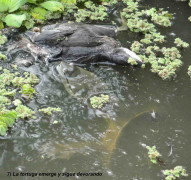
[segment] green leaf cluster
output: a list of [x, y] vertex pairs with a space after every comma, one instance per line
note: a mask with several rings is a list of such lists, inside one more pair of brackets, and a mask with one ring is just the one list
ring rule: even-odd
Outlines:
[[[28, 29], [33, 27], [36, 23], [43, 23], [48, 19], [54, 19], [55, 17], [60, 18], [60, 16], [63, 12], [64, 10], [64, 0], [60, 2], [56, 0], [48, 1], [44, 0], [0, 0], [0, 29], [4, 28], [4, 24], [5, 22], [7, 26], [9, 26], [17, 28], [21, 27], [23, 25]], [[55, 16], [55, 12], [57, 15], [57, 12], [59, 12], [59, 16]]]
[[[7, 41], [7, 37], [1, 34], [1, 31], [0, 33], [0, 45], [2, 45], [6, 43]], [[3, 25], [2, 29], [4, 27]]]
[[15, 11], [17, 10], [28, 1], [26, 0], [0, 0], [0, 12], [6, 12], [6, 11], [10, 13]]
[[171, 21], [170, 21], [173, 17], [174, 16], [167, 11], [163, 11], [163, 10], [161, 7], [158, 11], [156, 8], [151, 8], [150, 10], [146, 10], [146, 14], [151, 17], [151, 21], [155, 22], [154, 23], [162, 26], [167, 27], [171, 26]]
[[185, 177], [189, 175], [186, 173], [185, 167], [184, 169], [182, 166], [177, 166], [175, 167], [173, 168], [175, 169], [165, 170], [164, 169], [163, 173], [166, 177], [165, 176], [165, 180], [176, 180], [178, 178], [183, 177], [181, 176]]
[[[36, 75], [27, 72], [21, 73], [17, 71], [13, 70], [12, 73], [10, 70], [4, 69], [1, 66], [0, 71], [0, 135], [4, 136], [6, 133], [9, 127], [12, 127], [16, 120], [20, 118], [20, 119], [33, 118], [33, 116], [35, 112], [31, 110], [31, 109], [24, 105], [22, 103], [19, 99], [14, 99], [17, 97], [21, 96], [20, 92], [21, 92], [25, 95], [32, 97], [32, 96], [35, 92], [34, 88], [31, 87], [39, 82], [39, 80]], [[12, 104], [16, 107], [12, 110], [9, 110], [9, 105], [11, 105]]]
[[[184, 168], [181, 166], [177, 166], [173, 169], [168, 170], [164, 170], [162, 171], [165, 176], [166, 176], [165, 179], [166, 180], [176, 180], [176, 179], [181, 177], [182, 176], [186, 177], [187, 176], [189, 175], [186, 172], [185, 168]], [[159, 159], [162, 155], [156, 150], [156, 146], [146, 146], [146, 149], [148, 149], [148, 155], [149, 157], [151, 162], [155, 164], [159, 163], [161, 160], [159, 162]]]
[[133, 65], [137, 65], [138, 63], [134, 60], [136, 59], [130, 58], [129, 57], [128, 62], [129, 64]]
[[32, 98], [36, 91], [35, 90], [30, 84], [24, 84], [23, 86], [22, 84], [21, 91], [22, 95], [26, 96], [27, 97]]
[[[139, 1], [133, 0], [122, 0], [127, 7], [124, 8], [121, 13], [121, 16], [123, 20], [123, 26], [127, 26], [130, 31], [138, 33], [144, 37], [138, 41], [134, 41], [131, 46], [131, 50], [138, 54], [145, 64], [149, 64], [151, 68], [151, 72], [158, 74], [163, 80], [170, 79], [176, 77], [176, 73], [183, 64], [181, 60], [181, 56], [180, 51], [175, 47], [166, 47], [163, 45], [166, 41], [165, 40], [165, 36], [161, 34], [158, 30], [160, 28], [159, 26], [167, 27], [171, 26], [172, 22], [171, 21], [173, 17], [168, 11], [164, 11], [164, 9], [158, 9], [154, 8], [148, 9], [142, 9], [140, 6]], [[175, 43], [177, 47], [184, 48], [190, 46], [179, 38], [175, 39]]]
[[23, 119], [34, 118], [34, 116], [35, 112], [26, 106], [21, 104], [22, 105], [18, 105], [15, 110], [17, 113], [17, 117]]
[[6, 60], [7, 58], [7, 56], [3, 54], [0, 53], [0, 60]]
[[48, 107], [46, 108], [39, 109], [39, 112], [43, 112], [43, 113], [48, 115], [52, 115], [53, 112], [61, 112], [61, 108]]
[[189, 46], [190, 45], [179, 38], [176, 38], [174, 42], [175, 43], [177, 47], [188, 48]]
[[146, 147], [148, 150], [148, 154], [151, 162], [155, 164], [157, 164], [158, 160], [158, 158], [162, 155], [156, 150], [156, 146], [151, 146], [153, 147], [147, 146]]
[[87, 20], [87, 19], [92, 20], [98, 20], [103, 21], [108, 15], [106, 11], [107, 11], [107, 8], [102, 5], [97, 5], [90, 1], [88, 1], [84, 3], [85, 7], [84, 9], [78, 9], [77, 13], [74, 14], [75, 17], [77, 22], [81, 22]]
[[98, 108], [98, 109], [102, 108], [105, 104], [109, 102], [109, 95], [100, 94], [102, 95], [98, 96], [94, 96], [90, 98], [90, 103], [93, 108]]
[[87, 20], [96, 21], [103, 21], [108, 17], [107, 8], [108, 5], [116, 4], [119, 1], [115, 0], [98, 0], [97, 2], [93, 1], [75, 0], [0, 0], [0, 29], [4, 28], [4, 24], [5, 25], [17, 28], [24, 26], [28, 29], [33, 28], [37, 22], [39, 24], [44, 24], [47, 20], [60, 18], [63, 15], [68, 17], [74, 20], [74, 17], [78, 23], [79, 22]]
[[5, 134], [6, 136], [6, 132], [8, 128], [8, 127], [12, 127], [15, 122], [17, 118], [17, 114], [15, 110], [10, 110], [12, 111], [7, 110], [5, 111], [0, 111], [0, 135], [4, 136]]

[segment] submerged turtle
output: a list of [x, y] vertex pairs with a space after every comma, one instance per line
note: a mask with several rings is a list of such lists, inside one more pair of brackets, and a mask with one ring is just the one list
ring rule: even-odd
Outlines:
[[13, 52], [12, 54], [17, 52], [20, 50], [32, 53], [35, 59], [42, 57], [50, 62], [55, 61], [62, 61], [72, 62], [78, 64], [109, 64], [124, 65], [128, 65], [128, 59], [133, 58], [138, 64], [142, 64], [141, 59], [133, 52], [128, 49], [121, 46], [120, 42], [114, 39], [117, 32], [117, 28], [113, 26], [105, 25], [97, 25], [74, 23], [59, 23], [61, 24], [56, 24], [44, 26], [41, 30], [41, 32], [28, 31], [23, 35], [21, 39], [26, 39], [26, 35], [29, 40], [24, 40], [21, 46], [19, 46], [17, 41], [15, 48], [12, 48]]
[[[65, 23], [49, 25], [42, 28], [40, 32], [29, 31], [22, 35], [20, 41], [15, 43], [15, 45], [8, 49], [12, 56], [18, 56], [18, 52], [23, 51], [28, 54], [30, 54], [36, 59], [41, 58], [50, 62], [57, 61], [64, 61], [55, 67], [59, 75], [58, 79], [63, 83], [65, 88], [70, 95], [79, 99], [81, 99], [87, 103], [90, 97], [99, 93], [105, 93], [111, 95], [105, 83], [102, 82], [97, 76], [90, 72], [75, 65], [66, 62], [71, 62], [78, 65], [85, 64], [105, 64], [128, 65], [128, 59], [133, 58], [138, 64], [142, 63], [141, 59], [134, 53], [128, 49], [120, 46], [122, 45], [113, 38], [116, 34], [116, 28], [112, 26], [106, 26], [92, 25], [72, 23], [73, 24]], [[120, 123], [114, 121], [113, 119], [116, 115], [112, 103], [107, 105], [106, 111], [101, 114], [108, 123], [108, 128], [97, 146], [103, 148], [109, 154], [111, 154], [115, 148], [117, 140], [126, 122]], [[45, 144], [40, 151], [44, 153], [45, 151], [48, 157], [60, 158], [68, 158], [74, 154], [79, 152], [83, 154], [90, 150], [87, 147], [87, 143], [74, 143], [62, 145], [58, 145], [53, 143]], [[119, 103], [119, 99], [112, 96], [112, 102], [117, 104]], [[50, 151], [46, 152], [48, 148]]]

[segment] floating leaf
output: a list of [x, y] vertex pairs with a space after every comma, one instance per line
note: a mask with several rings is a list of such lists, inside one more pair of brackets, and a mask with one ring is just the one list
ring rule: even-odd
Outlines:
[[22, 15], [10, 14], [5, 17], [5, 21], [8, 26], [10, 26], [18, 28], [21, 26], [23, 21], [26, 20], [26, 15], [24, 14]]
[[40, 4], [42, 7], [48, 10], [53, 11], [63, 11], [64, 9], [63, 4], [59, 2], [55, 1], [47, 1], [45, 2]]

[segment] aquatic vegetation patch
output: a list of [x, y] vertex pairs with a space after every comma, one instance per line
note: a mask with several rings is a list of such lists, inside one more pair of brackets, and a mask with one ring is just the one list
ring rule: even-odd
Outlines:
[[102, 95], [98, 96], [94, 96], [90, 98], [90, 103], [93, 108], [98, 108], [98, 109], [102, 108], [105, 104], [109, 102], [109, 95], [100, 94]]
[[[11, 71], [7, 69], [5, 69], [1, 67], [0, 70], [0, 135], [6, 135], [6, 133], [9, 127], [12, 127], [15, 122], [19, 119], [23, 119], [34, 118], [34, 116], [32, 116], [36, 113], [28, 107], [22, 104], [21, 100], [20, 100], [16, 98], [21, 98], [22, 94], [31, 98], [32, 98], [32, 96], [35, 92], [34, 88], [32, 86], [38, 84], [39, 80], [37, 76], [33, 74], [26, 72], [22, 73], [17, 71], [17, 70], [12, 69]], [[12, 106], [11, 110], [9, 109], [10, 105]]]
[[158, 11], [156, 8], [151, 8], [150, 10], [146, 10], [146, 14], [151, 17], [151, 21], [155, 22], [154, 23], [162, 26], [167, 27], [171, 26], [171, 21], [169, 21], [173, 18], [172, 13], [171, 15], [168, 11], [164, 11], [161, 7]]
[[[185, 177], [189, 175], [186, 173], [186, 169], [181, 166], [177, 166], [173, 169], [168, 170], [163, 170], [162, 172], [165, 177], [166, 175], [165, 180], [175, 180], [180, 178], [181, 177]], [[156, 146], [151, 146], [153, 147], [147, 146], [145, 147], [149, 150], [148, 153], [150, 160], [152, 163], [156, 164], [161, 162], [160, 158], [162, 155], [156, 150]]]
[[128, 61], [129, 64], [133, 65], [137, 65], [138, 64], [135, 59], [131, 58], [129, 58]]
[[[7, 41], [7, 37], [3, 35], [2, 36], [2, 32], [0, 32], [0, 45], [2, 45], [6, 43]], [[4, 27], [3, 25], [2, 29]]]
[[23, 85], [22, 85], [21, 89], [22, 97], [23, 95], [28, 98], [32, 98], [36, 91], [35, 90], [30, 84], [25, 84]]
[[[149, 64], [151, 68], [151, 72], [158, 74], [163, 80], [170, 79], [176, 76], [177, 70], [184, 64], [181, 60], [181, 55], [180, 50], [175, 47], [164, 47], [165, 40], [165, 36], [158, 31], [159, 27], [158, 26], [168, 27], [172, 24], [171, 20], [173, 19], [173, 15], [167, 11], [164, 11], [164, 9], [158, 9], [154, 8], [141, 10], [140, 4], [138, 2], [140, 1], [133, 1], [123, 0], [124, 4], [128, 7], [126, 7], [122, 10], [121, 15], [124, 22], [123, 26], [127, 26], [130, 31], [138, 33], [144, 37], [140, 41], [136, 41], [132, 42], [131, 46], [131, 50], [138, 54], [145, 64]], [[179, 38], [176, 38], [175, 41], [176, 46], [180, 48], [186, 48], [190, 45]]]
[[7, 59], [6, 55], [0, 53], [0, 60], [6, 60]]
[[3, 136], [5, 135], [8, 128], [8, 127], [12, 127], [15, 122], [17, 118], [17, 112], [14, 110], [3, 110], [5, 111], [0, 111], [0, 135], [4, 135]]
[[[161, 46], [165, 47], [165, 36], [159, 32], [160, 27], [169, 27], [172, 25], [173, 15], [167, 11], [161, 8], [157, 9], [158, 8], [143, 9], [140, 5], [140, 0], [121, 0], [125, 6], [121, 12], [121, 16], [124, 21], [124, 25], [127, 26], [130, 31], [141, 34], [144, 37], [139, 41], [132, 42], [131, 49], [138, 54], [139, 54], [142, 60], [151, 67], [151, 72], [158, 74], [162, 79], [170, 79], [176, 76], [177, 71], [182, 65], [181, 56], [172, 58], [168, 58], [166, 51], [161, 50]], [[12, 9], [10, 13], [7, 8], [2, 10], [0, 16], [1, 22], [5, 22], [9, 26], [19, 27], [22, 25], [28, 29], [33, 27], [37, 23], [43, 24], [47, 20], [59, 18], [62, 16], [69, 17], [73, 20], [75, 19], [77, 22], [88, 21], [102, 21], [108, 18], [108, 13], [107, 11], [109, 6], [118, 2], [117, 0], [113, 0], [109, 1], [108, 0], [92, 1], [77, 0], [68, 1], [70, 0], [45, 1], [31, 0], [27, 2], [18, 3], [16, 7]], [[178, 48], [186, 48], [190, 45], [179, 38], [176, 38], [174, 42]], [[166, 47], [166, 49], [173, 51], [178, 54], [180, 54], [180, 50], [176, 51], [175, 47]], [[8, 21], [8, 17], [12, 18], [12, 22]], [[130, 61], [133, 65], [136, 63], [131, 60]], [[18, 18], [18, 21], [13, 20]], [[1, 44], [1, 37], [0, 42]], [[141, 66], [144, 67], [145, 65]]]
[[93, 2], [89, 1], [85, 2], [84, 4], [86, 8], [84, 9], [78, 9], [77, 13], [74, 14], [75, 17], [77, 22], [81, 22], [87, 20], [87, 19], [94, 20], [98, 20], [103, 21], [108, 15], [106, 11], [107, 11], [107, 8], [101, 5], [96, 6]]
[[24, 26], [28, 29], [33, 28], [36, 23], [40, 24], [44, 24], [47, 20], [54, 19], [58, 19], [64, 16], [74, 19], [78, 22], [89, 20], [93, 21], [97, 20], [102, 21], [108, 17], [107, 8], [106, 6], [117, 3], [117, 0], [113, 0], [109, 1], [105, 0], [101, 0], [96, 2], [79, 0], [79, 1], [74, 0], [68, 1], [70, 0], [52, 0], [48, 1], [44, 0], [20, 0], [18, 1], [14, 0], [8, 1], [0, 0], [0, 29], [4, 29], [5, 25], [18, 28], [19, 27]]
[[175, 43], [177, 47], [188, 48], [189, 46], [190, 45], [179, 38], [176, 38], [174, 42]]
[[161, 154], [156, 150], [156, 146], [151, 146], [153, 147], [147, 146], [146, 147], [148, 150], [148, 155], [150, 159], [151, 162], [155, 164], [157, 164], [159, 157], [161, 157]]
[[175, 180], [181, 177], [187, 177], [188, 175], [186, 172], [185, 168], [184, 168], [181, 166], [177, 166], [173, 169], [167, 170], [163, 170], [163, 174], [166, 176], [165, 179], [166, 180]]
[[17, 117], [23, 119], [34, 118], [34, 116], [32, 116], [36, 113], [35, 112], [26, 106], [21, 104], [22, 105], [18, 105], [15, 110], [16, 110], [17, 114]]
[[[4, 8], [0, 8], [0, 20], [2, 29], [4, 26], [4, 22], [8, 26], [15, 27], [17, 28], [22, 26], [23, 25], [28, 29], [33, 27], [36, 23], [44, 23], [46, 20], [51, 18], [51, 13], [47, 14], [49, 13], [47, 12], [53, 12], [52, 14], [53, 18], [51, 19], [55, 18], [54, 13], [55, 12], [60, 12], [60, 14], [64, 11], [64, 7], [62, 2], [54, 1], [43, 1], [45, 2], [33, 0], [29, 1], [25, 0], [15, 1], [16, 0], [9, 1], [5, 1], [1, 0], [0, 3], [0, 7], [4, 5]], [[48, 14], [48, 18], [45, 16]], [[60, 16], [57, 17], [60, 18]]]
[[61, 112], [62, 111], [61, 108], [48, 107], [46, 108], [39, 109], [39, 111], [45, 113], [43, 114], [52, 115], [52, 113], [57, 112]]

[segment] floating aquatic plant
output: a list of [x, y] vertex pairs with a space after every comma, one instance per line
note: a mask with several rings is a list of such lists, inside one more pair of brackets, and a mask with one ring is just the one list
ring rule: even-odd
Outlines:
[[98, 20], [102, 21], [109, 15], [106, 12], [107, 8], [101, 5], [96, 6], [93, 2], [89, 1], [85, 2], [84, 4], [86, 8], [87, 9], [78, 9], [77, 13], [74, 14], [75, 17], [77, 22], [81, 22], [86, 20], [87, 19], [94, 20]]
[[7, 37], [3, 35], [2, 34], [0, 31], [0, 45], [5, 44], [7, 41]]
[[[19, 99], [15, 99], [15, 97], [21, 96], [19, 95], [20, 90], [23, 94], [31, 97], [34, 93], [34, 89], [31, 87], [39, 82], [39, 80], [37, 76], [27, 72], [21, 73], [12, 69], [12, 71], [5, 69], [4, 70], [1, 66], [0, 71], [1, 69], [0, 78], [0, 135], [6, 135], [6, 133], [9, 127], [12, 127], [16, 120], [20, 118], [23, 119], [29, 118], [33, 118], [33, 116], [35, 112], [33, 111], [28, 107], [22, 104], [22, 103]], [[11, 105], [11, 100], [15, 106], [14, 110], [9, 110], [9, 105]]]
[[34, 116], [35, 112], [26, 106], [22, 105], [18, 105], [15, 110], [16, 110], [17, 114], [17, 117], [23, 119], [34, 118]]
[[188, 175], [186, 172], [185, 168], [184, 168], [181, 166], [176, 166], [174, 169], [166, 170], [163, 171], [163, 173], [166, 177], [165, 176], [165, 180], [176, 180], [178, 178], [183, 177], [187, 177]]
[[159, 156], [160, 158], [161, 156], [161, 154], [156, 150], [156, 146], [151, 146], [153, 147], [147, 146], [146, 147], [148, 150], [148, 154], [151, 162], [155, 164], [157, 164]]
[[142, 48], [143, 48], [143, 44], [137, 41], [134, 41], [131, 46], [131, 50], [136, 53], [140, 53]]
[[0, 60], [6, 60], [7, 59], [6, 55], [0, 53]]
[[14, 105], [17, 106], [21, 105], [22, 104], [21, 100], [17, 99], [16, 98], [13, 102]]
[[36, 91], [35, 90], [30, 84], [24, 84], [23, 86], [22, 84], [21, 91], [22, 95], [23, 95], [28, 98], [32, 98]]
[[[123, 19], [124, 23], [130, 31], [140, 33], [144, 36], [140, 41], [134, 41], [131, 46], [131, 50], [138, 54], [145, 64], [150, 64], [151, 72], [157, 73], [162, 79], [170, 79], [175, 76], [178, 69], [182, 66], [181, 55], [179, 50], [175, 47], [165, 47], [161, 48], [161, 43], [165, 43], [165, 36], [158, 32], [158, 28], [155, 24], [162, 26], [167, 27], [171, 26], [171, 21], [173, 18], [172, 14], [167, 11], [160, 9], [152, 8], [148, 10], [141, 10], [138, 1], [132, 1], [124, 0], [123, 2], [128, 6], [122, 10], [121, 15]], [[177, 39], [176, 41], [179, 47], [186, 47], [189, 45], [184, 42]], [[153, 20], [153, 23], [149, 22]]]
[[48, 107], [46, 108], [39, 109], [39, 111], [45, 113], [43, 114], [52, 115], [53, 112], [61, 112], [62, 111], [61, 108]]
[[179, 38], [176, 38], [174, 42], [177, 46], [177, 47], [188, 48], [189, 46], [190, 45]]
[[91, 104], [93, 108], [98, 108], [98, 109], [103, 107], [105, 104], [109, 102], [109, 95], [100, 94], [102, 95], [98, 96], [94, 96], [90, 98], [90, 104]]
[[167, 11], [162, 11], [164, 10], [160, 8], [157, 12], [157, 9], [155, 8], [150, 8], [152, 9], [148, 10], [145, 11], [148, 16], [150, 16], [152, 21], [157, 24], [162, 26], [167, 27], [171, 26], [171, 21], [170, 21], [172, 18], [173, 17], [172, 14], [171, 14]]
[[191, 64], [188, 68], [188, 72], [187, 72], [191, 79]]
[[10, 110], [12, 111], [6, 110], [2, 111], [0, 111], [0, 135], [4, 136], [5, 135], [7, 130], [8, 130], [8, 127], [12, 127], [15, 122], [17, 118], [17, 114], [15, 110]]
[[135, 59], [131, 58], [129, 58], [128, 61], [129, 64], [133, 65], [137, 65], [138, 64]]

